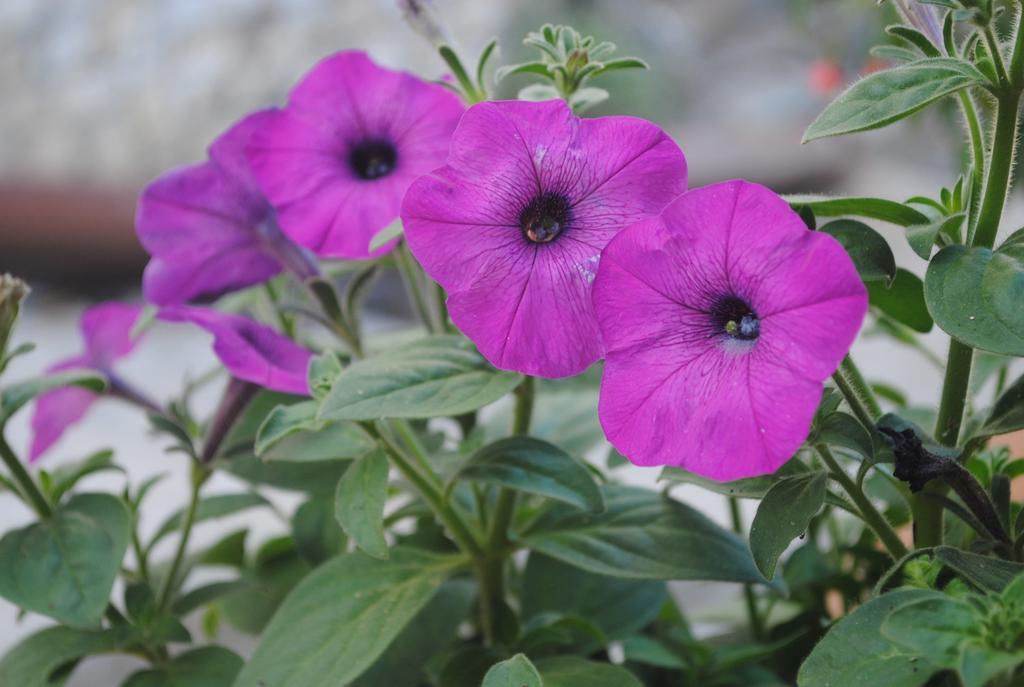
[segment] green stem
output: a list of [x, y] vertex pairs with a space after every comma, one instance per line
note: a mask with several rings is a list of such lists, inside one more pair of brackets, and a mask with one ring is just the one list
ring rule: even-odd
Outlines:
[[882, 414], [880, 407], [873, 393], [849, 355], [846, 355], [839, 368], [832, 377], [854, 414], [866, 428], [870, 428], [874, 426], [877, 420]]
[[29, 503], [40, 518], [46, 518], [53, 514], [53, 506], [27, 471], [22, 462], [12, 450], [0, 431], [0, 455], [20, 488], [22, 497]]
[[[508, 543], [508, 530], [513, 519], [516, 507], [517, 495], [513, 489], [501, 488], [497, 496], [492, 524], [485, 546], [485, 556], [480, 565], [481, 601], [481, 623], [486, 641], [490, 644], [494, 643], [495, 620], [504, 602], [505, 592], [504, 570], [506, 561], [504, 552]], [[535, 383], [532, 377], [526, 376], [515, 392], [515, 403], [512, 425], [512, 435], [528, 435], [534, 405]]]
[[990, 25], [983, 32], [983, 36], [992, 58], [1000, 84], [1004, 86], [1010, 83], [999, 42]]
[[[138, 572], [141, 579], [148, 584], [150, 579], [148, 564], [148, 557], [142, 546], [138, 531], [138, 522], [133, 522], [131, 537], [131, 543], [138, 565]], [[132, 516], [137, 519], [137, 514]]]
[[440, 285], [435, 283], [432, 288], [435, 298], [435, 302], [439, 323], [439, 332], [455, 333], [455, 331], [449, 320], [447, 305], [446, 300], [447, 296], [444, 290]]
[[264, 290], [278, 318], [279, 325], [286, 336], [291, 339], [295, 339], [296, 331], [294, 319], [279, 308], [280, 297], [276, 288], [271, 281], [264, 282]]
[[402, 419], [392, 421], [396, 432], [415, 459], [424, 477], [431, 481], [436, 490], [443, 491], [443, 484], [434, 471], [424, 447], [407, 421]]
[[[743, 589], [748, 619], [752, 638], [756, 641], [762, 641], [764, 634], [764, 625], [758, 608], [756, 595], [751, 584], [744, 584]], [[733, 529], [736, 534], [742, 537], [747, 536], [738, 499], [734, 497], [728, 497], [730, 515]]]
[[446, 527], [457, 545], [466, 554], [477, 559], [481, 557], [482, 551], [477, 541], [459, 516], [445, 501], [443, 493], [435, 484], [438, 479], [435, 474], [432, 479], [425, 476], [411, 461], [404, 450], [370, 423], [360, 423], [364, 428], [382, 443], [394, 466], [416, 489], [441, 523]]
[[181, 525], [179, 541], [169, 570], [163, 584], [158, 600], [158, 609], [163, 610], [167, 609], [177, 588], [177, 580], [185, 555], [199, 504], [199, 496], [202, 486], [211, 474], [206, 467], [195, 466], [192, 478], [192, 487], [189, 504], [183, 521]]
[[1010, 71], [1009, 75], [1011, 86], [1018, 89], [1024, 88], [1024, 25], [1024, 7], [1018, 9], [1018, 22], [1014, 29], [1016, 33], [1013, 51], [1011, 58]]
[[[984, 195], [978, 217], [977, 227], [970, 245], [990, 249], [995, 243], [1010, 181], [1017, 124], [1019, 92], [1013, 95], [1001, 97], [998, 102], [995, 128]], [[954, 447], [958, 444], [966, 405], [973, 358], [973, 348], [951, 338], [945, 376], [935, 430], [936, 439], [944, 445]], [[942, 544], [942, 505], [920, 493], [912, 496], [911, 503], [914, 520], [915, 547], [932, 547]], [[930, 485], [926, 490], [942, 489]], [[1015, 61], [1020, 51], [1015, 50]]]
[[430, 333], [438, 333], [423, 293], [422, 282], [417, 273], [416, 264], [408, 250], [407, 246], [402, 242], [393, 253], [395, 257], [396, 264], [411, 304], [420, 320]]
[[906, 555], [907, 549], [891, 526], [870, 500], [845, 471], [827, 446], [819, 443], [815, 448], [828, 468], [833, 479], [839, 483], [857, 506], [863, 521], [869, 526], [886, 548], [892, 557], [897, 560]]
[[962, 90], [958, 94], [962, 112], [968, 129], [973, 161], [971, 184], [971, 203], [967, 227], [967, 237], [968, 243], [972, 240], [975, 232], [978, 215], [977, 209], [983, 186], [986, 159], [984, 147], [984, 141], [975, 104], [969, 92]]

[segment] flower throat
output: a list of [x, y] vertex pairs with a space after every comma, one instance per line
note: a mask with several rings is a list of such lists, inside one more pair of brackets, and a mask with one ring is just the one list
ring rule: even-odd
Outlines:
[[562, 194], [551, 192], [544, 192], [533, 198], [520, 213], [519, 219], [520, 227], [527, 240], [534, 243], [547, 243], [554, 240], [567, 229], [571, 218], [571, 210], [568, 199]]
[[713, 330], [716, 335], [722, 334], [731, 339], [742, 341], [754, 341], [758, 339], [760, 332], [760, 321], [757, 315], [745, 300], [730, 294], [719, 299], [712, 308], [710, 312]]
[[389, 175], [395, 168], [397, 161], [397, 150], [391, 142], [385, 139], [366, 139], [353, 146], [349, 153], [348, 161], [351, 168], [358, 178], [365, 180], [374, 180]]

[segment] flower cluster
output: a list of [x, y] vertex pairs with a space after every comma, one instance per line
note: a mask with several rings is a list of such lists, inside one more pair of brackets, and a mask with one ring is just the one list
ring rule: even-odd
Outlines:
[[[284, 392], [307, 395], [310, 352], [262, 323], [196, 305], [290, 272], [301, 283], [320, 278], [315, 259], [374, 259], [394, 249], [398, 237], [371, 251], [371, 239], [400, 216], [409, 249], [430, 277], [445, 289], [451, 320], [495, 367], [543, 377], [572, 376], [605, 359], [599, 416], [610, 442], [637, 465], [677, 465], [719, 480], [775, 471], [806, 437], [825, 380], [846, 353], [866, 312], [866, 291], [845, 251], [830, 235], [810, 231], [781, 198], [764, 188], [741, 180], [687, 191], [687, 162], [677, 144], [653, 123], [633, 117], [578, 118], [563, 100], [482, 102], [467, 109], [444, 87], [376, 66], [363, 52], [341, 52], [318, 63], [292, 91], [285, 107], [248, 115], [213, 143], [207, 161], [163, 175], [146, 189], [139, 202], [137, 234], [151, 256], [143, 287], [160, 320], [195, 324], [215, 335], [214, 349], [234, 378]], [[135, 343], [127, 334], [139, 312], [135, 307], [103, 306], [114, 310], [86, 313], [87, 354], [59, 364], [95, 367], [115, 381], [109, 365]], [[88, 392], [63, 390], [43, 399], [37, 407], [35, 457], [93, 400]]]

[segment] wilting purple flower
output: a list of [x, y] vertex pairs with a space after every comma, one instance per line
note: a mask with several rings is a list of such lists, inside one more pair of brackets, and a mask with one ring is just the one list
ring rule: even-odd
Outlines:
[[273, 116], [272, 111], [262, 111], [250, 115], [234, 125], [210, 146], [209, 161], [169, 172], [150, 184], [142, 193], [137, 209], [136, 228], [140, 241], [152, 257], [144, 273], [143, 286], [146, 299], [160, 306], [212, 300], [226, 293], [266, 281], [286, 268], [302, 278], [314, 276], [316, 269], [310, 258], [279, 230], [273, 210], [260, 191], [245, 158], [245, 148], [255, 130]]
[[611, 443], [637, 465], [673, 465], [722, 481], [773, 472], [794, 454], [805, 438], [822, 393], [822, 382], [834, 371], [852, 344], [867, 309], [866, 291], [847, 253], [830, 235], [811, 232], [781, 198], [762, 186], [742, 181], [732, 181], [690, 191], [668, 206], [660, 217], [638, 223], [615, 238], [605, 250], [592, 297], [607, 350], [599, 407], [600, 420]]
[[[142, 311], [141, 306], [114, 302], [107, 302], [88, 308], [80, 318], [80, 328], [85, 350], [80, 354], [58, 362], [49, 368], [49, 373], [74, 369], [94, 369], [108, 378], [108, 393], [148, 407], [153, 405], [139, 396], [118, 378], [113, 369], [114, 362], [129, 354], [140, 340], [132, 335], [132, 331]], [[33, 462], [55, 443], [66, 429], [85, 415], [91, 405], [100, 398], [99, 394], [77, 387], [65, 387], [44, 394], [37, 398], [30, 424], [33, 436], [28, 459]]]
[[274, 390], [286, 393], [308, 395], [308, 369], [312, 353], [271, 328], [247, 317], [224, 313], [208, 308], [173, 306], [160, 309], [157, 318], [171, 322], [188, 322], [199, 326], [214, 336], [213, 351], [234, 377]]
[[935, 46], [941, 53], [946, 54], [945, 41], [943, 37], [943, 32], [936, 14], [936, 10], [932, 6], [924, 4], [916, 0], [896, 0], [897, 9], [911, 25], [928, 37]]
[[[374, 235], [397, 219], [401, 201], [412, 180], [443, 163], [451, 135], [464, 109], [455, 95], [440, 86], [427, 83], [410, 74], [384, 69], [374, 64], [364, 52], [340, 52], [319, 62], [292, 91], [286, 108], [277, 112], [254, 136], [248, 155], [259, 183], [276, 210], [283, 229], [293, 239], [323, 257], [359, 259], [370, 257], [369, 243]], [[394, 240], [371, 255], [380, 255], [394, 247]]]
[[632, 117], [576, 118], [562, 100], [539, 102], [485, 102], [468, 109], [453, 138], [447, 165], [412, 184], [401, 211], [409, 246], [428, 274], [448, 291], [448, 306], [454, 322], [495, 366], [547, 378], [579, 373], [602, 356], [602, 346], [589, 295], [602, 249], [618, 231], [643, 218], [655, 215], [686, 188], [686, 161], [678, 146], [654, 124]]

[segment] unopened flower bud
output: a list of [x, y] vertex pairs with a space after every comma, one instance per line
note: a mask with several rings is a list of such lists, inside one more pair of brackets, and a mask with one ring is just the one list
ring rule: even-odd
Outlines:
[[421, 35], [435, 46], [452, 43], [451, 38], [442, 20], [433, 0], [398, 0], [398, 5], [403, 17], [413, 30]]
[[20, 305], [30, 291], [25, 282], [9, 274], [1, 274], [0, 279], [0, 365], [2, 363], [12, 331], [20, 310]]

